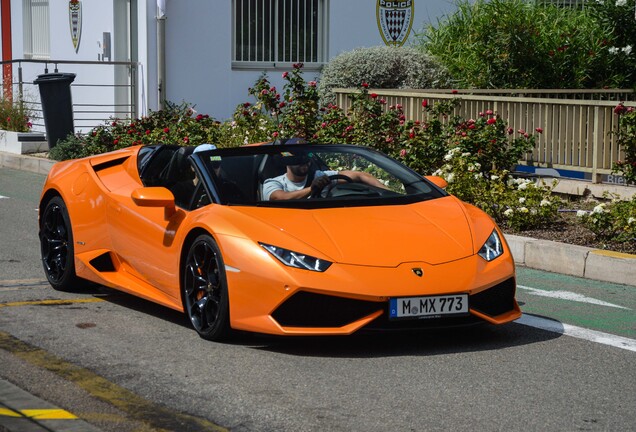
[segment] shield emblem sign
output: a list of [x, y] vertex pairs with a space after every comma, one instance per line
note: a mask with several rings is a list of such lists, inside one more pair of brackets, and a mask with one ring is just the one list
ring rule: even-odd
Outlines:
[[76, 52], [78, 52], [80, 43], [81, 33], [82, 20], [81, 7], [81, 2], [78, 0], [69, 0], [69, 20], [70, 30], [73, 46]]
[[414, 7], [414, 0], [396, 1], [377, 0], [376, 13], [377, 21], [379, 30], [386, 45], [401, 46], [406, 42], [412, 26]]

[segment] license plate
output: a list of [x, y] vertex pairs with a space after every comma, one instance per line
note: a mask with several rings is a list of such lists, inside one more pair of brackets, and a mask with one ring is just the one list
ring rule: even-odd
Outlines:
[[419, 297], [390, 298], [389, 302], [389, 317], [393, 319], [402, 318], [428, 318], [451, 315], [464, 315], [468, 313], [468, 294], [457, 294], [455, 295], [427, 296]]

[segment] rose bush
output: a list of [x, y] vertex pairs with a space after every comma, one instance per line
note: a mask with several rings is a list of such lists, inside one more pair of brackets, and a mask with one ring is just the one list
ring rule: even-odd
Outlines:
[[8, 99], [4, 98], [0, 100], [0, 129], [18, 132], [26, 132], [31, 131], [33, 114], [26, 104], [15, 102]]
[[636, 110], [632, 107], [626, 107], [622, 104], [618, 104], [614, 110], [619, 117], [619, 126], [617, 134], [617, 141], [619, 145], [623, 150], [625, 155], [625, 159], [616, 161], [613, 165], [613, 172], [621, 174], [628, 183], [636, 184]]
[[617, 196], [606, 196], [606, 198], [612, 198], [610, 203], [602, 202], [595, 206], [592, 211], [579, 210], [577, 214], [579, 221], [596, 235], [598, 239], [619, 242], [636, 242], [636, 195], [629, 201], [622, 200]]

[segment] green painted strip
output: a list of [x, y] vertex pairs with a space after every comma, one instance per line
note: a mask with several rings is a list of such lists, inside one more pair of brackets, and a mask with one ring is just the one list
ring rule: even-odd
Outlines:
[[173, 430], [206, 431], [219, 432], [228, 430], [205, 419], [174, 411], [146, 400], [130, 391], [111, 382], [102, 377], [82, 368], [67, 362], [41, 349], [24, 342], [4, 332], [0, 332], [0, 348], [35, 366], [45, 369], [77, 385], [92, 396], [105, 402], [123, 411], [132, 419], [140, 421], [157, 430]]

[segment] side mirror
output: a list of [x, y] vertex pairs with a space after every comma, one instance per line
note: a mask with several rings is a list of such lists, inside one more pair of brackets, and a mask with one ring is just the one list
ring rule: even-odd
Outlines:
[[443, 189], [444, 189], [448, 186], [448, 182], [444, 179], [442, 177], [436, 176], [425, 176], [425, 178], [437, 186]]
[[132, 192], [131, 197], [135, 204], [142, 207], [161, 207], [165, 208], [165, 217], [168, 218], [174, 214], [176, 210], [174, 196], [166, 187], [146, 187], [137, 189]]

